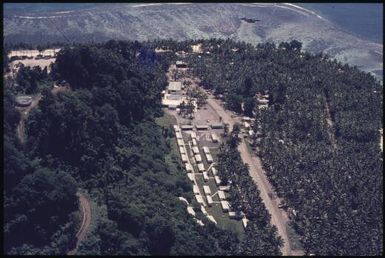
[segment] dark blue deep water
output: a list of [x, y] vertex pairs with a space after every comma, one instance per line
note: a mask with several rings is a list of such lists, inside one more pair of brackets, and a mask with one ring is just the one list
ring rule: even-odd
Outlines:
[[340, 27], [343, 30], [351, 33], [359, 37], [378, 43], [383, 43], [383, 4], [377, 3], [301, 3], [297, 5], [313, 11]]

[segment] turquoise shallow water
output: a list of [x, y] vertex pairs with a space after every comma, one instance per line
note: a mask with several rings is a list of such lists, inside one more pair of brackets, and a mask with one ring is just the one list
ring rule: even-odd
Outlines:
[[295, 5], [297, 5], [313, 11], [337, 25], [343, 30], [354, 34], [362, 38], [378, 43], [383, 43], [383, 4], [375, 3], [300, 3]]

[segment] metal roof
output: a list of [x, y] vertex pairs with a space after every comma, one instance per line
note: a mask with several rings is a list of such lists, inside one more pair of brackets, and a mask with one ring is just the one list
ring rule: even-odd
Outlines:
[[180, 91], [182, 88], [182, 83], [180, 82], [170, 82], [168, 88], [168, 90], [173, 91]]

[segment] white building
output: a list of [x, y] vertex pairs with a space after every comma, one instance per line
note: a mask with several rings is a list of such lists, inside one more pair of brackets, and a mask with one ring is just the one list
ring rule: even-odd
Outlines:
[[245, 217], [243, 218], [242, 219], [242, 223], [244, 228], [246, 228], [248, 223], [248, 219]]
[[193, 216], [195, 216], [195, 212], [191, 206], [188, 206], [187, 208], [187, 212]]
[[218, 187], [221, 183], [221, 181], [219, 177], [220, 176], [214, 176], [215, 182]]
[[197, 163], [201, 163], [202, 162], [202, 158], [200, 154], [197, 154], [194, 156]]
[[230, 204], [226, 201], [220, 201], [222, 208], [223, 212], [228, 212], [230, 208], [229, 205]]
[[181, 158], [183, 163], [187, 163], [188, 162], [188, 158], [186, 154], [181, 154]]
[[204, 185], [203, 188], [205, 194], [207, 195], [211, 195], [211, 190], [209, 186], [208, 185]]
[[218, 192], [218, 196], [220, 200], [226, 200], [226, 197], [224, 191], [220, 190]]
[[193, 168], [191, 164], [190, 163], [186, 163], [185, 168], [186, 166], [186, 171], [189, 172], [193, 172]]
[[176, 138], [179, 139], [183, 139], [183, 137], [181, 133], [182, 132], [176, 132]]
[[193, 193], [196, 195], [200, 194], [199, 189], [197, 185], [193, 185]]
[[188, 173], [187, 175], [190, 181], [193, 182], [194, 182], [194, 175], [192, 173]]
[[198, 166], [198, 171], [200, 172], [204, 172], [205, 170], [203, 163], [200, 163], [196, 166]]
[[195, 154], [199, 154], [200, 152], [199, 153], [199, 148], [195, 146], [196, 147], [192, 147], [192, 152]]
[[198, 203], [202, 205], [204, 205], [204, 202], [202, 196], [198, 194], [199, 195], [195, 195], [195, 197]]
[[217, 223], [213, 216], [212, 215], [208, 215], [207, 218], [214, 223], [217, 224]]
[[211, 169], [213, 176], [217, 176], [218, 174], [218, 172], [216, 168], [214, 167], [211, 168]]
[[212, 158], [211, 154], [206, 154], [206, 158], [208, 163], [212, 163], [213, 162], [213, 158]]
[[211, 207], [213, 203], [212, 197], [209, 195], [206, 196], [208, 206], [210, 206]]
[[182, 88], [182, 84], [179, 80], [179, 82], [169, 82], [169, 84], [167, 90], [169, 94], [181, 94]]
[[212, 133], [211, 136], [213, 142], [215, 143], [219, 142], [219, 140], [218, 136], [214, 133]]
[[209, 181], [209, 177], [207, 172], [203, 172], [203, 175], [204, 181], [207, 181], [205, 182]]

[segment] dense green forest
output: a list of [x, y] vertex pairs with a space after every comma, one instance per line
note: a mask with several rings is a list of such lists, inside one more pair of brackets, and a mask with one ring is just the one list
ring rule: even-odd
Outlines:
[[[351, 67], [330, 59], [322, 54], [312, 54], [301, 51], [301, 43], [297, 41], [282, 43], [277, 46], [272, 43], [260, 44], [256, 48], [249, 44], [238, 43], [228, 40], [213, 40], [201, 41], [204, 54], [189, 56], [186, 60], [192, 68], [193, 73], [201, 79], [201, 85], [211, 90], [218, 96], [223, 98], [228, 108], [239, 113], [257, 118], [253, 128], [263, 136], [260, 143], [260, 152], [266, 172], [279, 196], [285, 199], [287, 207], [295, 210], [297, 215], [293, 221], [293, 226], [300, 235], [306, 252], [322, 255], [377, 255], [383, 252], [383, 173], [383, 160], [379, 145], [380, 137], [379, 130], [382, 126], [383, 87], [372, 75], [362, 72], [356, 67]], [[269, 93], [269, 108], [264, 110], [256, 108], [255, 93]]]
[[[35, 68], [21, 68], [15, 83], [7, 82], [5, 89], [5, 177], [5, 254], [66, 254], [79, 224], [79, 215], [76, 191], [81, 188], [91, 197], [94, 208], [92, 228], [78, 250], [78, 254], [165, 255], [208, 255], [251, 254], [249, 246], [234, 232], [218, 228], [201, 213], [196, 214], [205, 224], [204, 228], [198, 225], [186, 211], [186, 205], [176, 197], [183, 196], [199, 211], [199, 207], [193, 197], [191, 185], [187, 178], [177, 155], [171, 148], [174, 137], [171, 125], [158, 125], [154, 119], [163, 115], [161, 108], [161, 92], [167, 84], [165, 73], [175, 56], [171, 53], [161, 56], [154, 53], [154, 43], [124, 42], [110, 41], [104, 44], [67, 47], [60, 52], [50, 74]], [[39, 92], [43, 95], [39, 105], [30, 112], [26, 124], [27, 142], [22, 146], [15, 133], [20, 116], [14, 107], [14, 95]], [[274, 238], [275, 230], [256, 240], [258, 247], [251, 253], [265, 255], [279, 252]], [[53, 81], [65, 79], [70, 85], [70, 89], [53, 93]], [[268, 226], [267, 219], [262, 225]]]
[[243, 212], [248, 220], [248, 223], [245, 232], [245, 241], [243, 241], [242, 246], [245, 255], [252, 255], [262, 253], [273, 255], [281, 255], [280, 248], [282, 245], [282, 239], [277, 234], [277, 230], [275, 226], [271, 226], [269, 222], [271, 217], [264, 205], [260, 196], [260, 192], [249, 174], [247, 165], [243, 163], [240, 154], [237, 149], [239, 143], [240, 125], [236, 124], [227, 139], [226, 143], [222, 144], [218, 156], [218, 173], [224, 185], [228, 185], [231, 181], [230, 188], [230, 200], [233, 210], [237, 212]]

